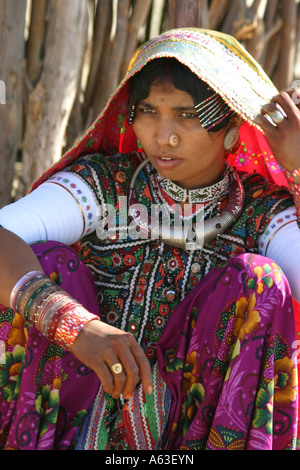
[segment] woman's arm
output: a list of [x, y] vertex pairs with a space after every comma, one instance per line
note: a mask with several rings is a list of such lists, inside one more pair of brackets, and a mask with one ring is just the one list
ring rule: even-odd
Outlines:
[[[300, 111], [298, 106], [300, 90], [293, 89], [282, 92], [271, 100], [271, 102], [262, 107], [261, 114], [256, 117], [256, 123], [261, 127], [272, 150], [274, 155], [286, 176], [289, 189], [292, 194], [297, 213], [299, 228], [300, 226], [300, 134]], [[284, 119], [276, 125], [271, 124], [269, 120], [266, 116], [270, 115], [279, 109]]]
[[40, 263], [29, 245], [23, 241], [20, 237], [9, 231], [1, 227], [0, 228], [0, 244], [1, 248], [0, 255], [0, 303], [6, 306], [10, 306], [10, 295], [13, 288], [22, 276], [31, 271], [37, 270], [42, 271]]
[[[138, 382], [142, 383], [145, 393], [152, 393], [152, 381], [150, 365], [142, 349], [131, 334], [124, 332], [99, 321], [88, 321], [76, 338], [71, 350], [78, 359], [96, 372], [106, 392], [111, 394], [116, 398], [123, 394], [126, 399], [133, 393]], [[10, 306], [10, 298], [11, 292], [19, 280], [26, 274], [32, 271], [42, 271], [41, 266], [32, 249], [18, 236], [4, 228], [0, 228], [0, 244], [1, 248], [0, 263], [0, 301], [3, 305]], [[121, 363], [123, 368], [122, 372], [116, 375], [112, 373], [111, 368], [116, 363]]]
[[[261, 127], [273, 152], [276, 159], [283, 169], [283, 171], [287, 170], [287, 180], [289, 189], [295, 203], [294, 214], [296, 211], [297, 217], [286, 219], [285, 216], [290, 210], [286, 211], [274, 218], [265, 232], [259, 239], [260, 247], [260, 253], [272, 259], [281, 267], [287, 278], [291, 287], [293, 296], [299, 303], [300, 299], [300, 279], [299, 275], [300, 255], [300, 232], [299, 228], [300, 216], [300, 176], [289, 177], [289, 173], [300, 168], [300, 112], [298, 106], [299, 99], [297, 90], [288, 90], [280, 93], [272, 99], [270, 103], [263, 106], [261, 113], [256, 119], [257, 124]], [[274, 112], [278, 108], [284, 111], [285, 119], [274, 127], [265, 116], [270, 113]]]
[[96, 230], [98, 219], [98, 208], [93, 194], [89, 187], [76, 175], [64, 171], [56, 174], [31, 193], [16, 202], [4, 207], [0, 211], [0, 225], [18, 235], [28, 244], [43, 240], [54, 240], [70, 245], [86, 235]]
[[[111, 394], [116, 398], [123, 394], [126, 399], [133, 393], [138, 382], [142, 383], [145, 393], [151, 393], [152, 387], [152, 381], [150, 365], [142, 349], [131, 334], [124, 332], [99, 321], [89, 321], [88, 312], [82, 307], [83, 314], [87, 316], [87, 321], [78, 334], [70, 349], [79, 360], [96, 372], [106, 392]], [[0, 303], [6, 306], [10, 306], [11, 291], [23, 276], [32, 271], [42, 271], [41, 265], [30, 246], [20, 237], [12, 232], [0, 227], [0, 246], [2, 247], [0, 255]], [[122, 363], [123, 370], [120, 374], [114, 375], [110, 367], [116, 363]], [[70, 329], [72, 329], [72, 311], [71, 313]], [[14, 223], [13, 216], [9, 219]], [[29, 212], [25, 211], [27, 218]]]
[[283, 271], [289, 283], [293, 297], [298, 302], [300, 302], [300, 272], [299, 268], [300, 264], [300, 231], [297, 224], [296, 207], [291, 207], [277, 214], [272, 220], [264, 232], [259, 238], [259, 252], [260, 254], [269, 258], [278, 264]]

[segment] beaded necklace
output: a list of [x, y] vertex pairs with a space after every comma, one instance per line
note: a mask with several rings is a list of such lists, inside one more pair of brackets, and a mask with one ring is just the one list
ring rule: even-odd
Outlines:
[[193, 189], [187, 190], [189, 189], [182, 188], [172, 181], [157, 175], [157, 180], [159, 187], [159, 189], [166, 193], [173, 201], [182, 202], [188, 202], [192, 204], [206, 203], [214, 200], [222, 194], [229, 189], [229, 165], [226, 165], [226, 170], [222, 179], [218, 182], [213, 185], [203, 188]]

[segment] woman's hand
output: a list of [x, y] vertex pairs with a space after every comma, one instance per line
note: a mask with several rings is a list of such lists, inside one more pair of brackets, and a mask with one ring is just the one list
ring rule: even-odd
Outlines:
[[[122, 331], [99, 321], [95, 320], [88, 323], [78, 335], [73, 345], [72, 351], [77, 358], [87, 366], [95, 371], [99, 378], [105, 392], [111, 393], [114, 398], [118, 398], [122, 393], [126, 400], [131, 396], [140, 380], [146, 394], [152, 393], [152, 379], [150, 365], [142, 349], [131, 334]], [[118, 374], [112, 372], [111, 367], [118, 362], [122, 365], [122, 372]]]
[[[291, 89], [280, 93], [272, 99], [270, 103], [263, 106], [261, 113], [256, 119], [256, 123], [262, 128], [275, 157], [280, 164], [286, 169], [291, 171], [300, 168], [300, 111], [297, 104], [300, 103], [300, 90]], [[265, 115], [278, 109], [276, 103], [280, 106], [286, 115], [285, 119], [275, 127], [266, 119]]]

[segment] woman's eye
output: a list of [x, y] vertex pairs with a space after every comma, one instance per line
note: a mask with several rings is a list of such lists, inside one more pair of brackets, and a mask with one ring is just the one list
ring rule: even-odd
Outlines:
[[154, 114], [155, 112], [153, 108], [143, 107], [145, 108], [140, 108], [140, 112], [144, 114]]
[[183, 112], [182, 115], [185, 119], [193, 119], [197, 117], [197, 114], [195, 113], [187, 112]]

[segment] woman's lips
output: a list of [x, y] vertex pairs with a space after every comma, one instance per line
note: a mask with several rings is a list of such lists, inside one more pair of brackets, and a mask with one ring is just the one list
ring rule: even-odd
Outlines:
[[175, 168], [179, 166], [181, 164], [182, 160], [182, 159], [172, 155], [156, 154], [158, 155], [154, 155], [154, 158], [158, 167], [162, 169], [170, 170]]

